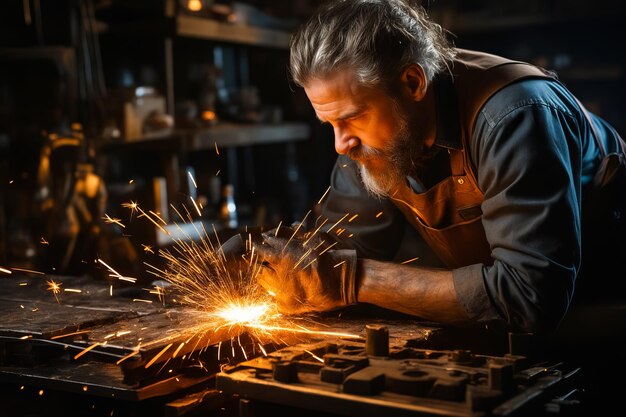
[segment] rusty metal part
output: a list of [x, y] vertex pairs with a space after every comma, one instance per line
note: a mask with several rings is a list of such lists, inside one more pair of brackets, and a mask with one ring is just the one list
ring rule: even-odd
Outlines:
[[[568, 371], [562, 363], [541, 367], [542, 372], [535, 372], [534, 368], [522, 368], [522, 357], [508, 354], [500, 356], [482, 355], [463, 349], [449, 351], [412, 348], [395, 345], [389, 347], [385, 355], [370, 355], [383, 350], [372, 350], [370, 332], [366, 341], [342, 341], [324, 344], [291, 346], [283, 353], [280, 349], [263, 357], [226, 367], [216, 375], [216, 389], [250, 400], [269, 401], [277, 407], [291, 407], [348, 416], [447, 416], [470, 417], [490, 415], [514, 415], [541, 410], [555, 398], [568, 398], [566, 393], [571, 391], [579, 369]], [[323, 354], [324, 363], [320, 366], [312, 366], [309, 353]], [[578, 402], [564, 400], [559, 402], [573, 408]], [[268, 371], [268, 363], [274, 364], [273, 373]], [[376, 333], [382, 328], [372, 327]], [[283, 373], [277, 374], [278, 365]]]
[[366, 354], [373, 356], [388, 356], [389, 352], [389, 332], [387, 326], [376, 324], [369, 324], [365, 326], [366, 334]]

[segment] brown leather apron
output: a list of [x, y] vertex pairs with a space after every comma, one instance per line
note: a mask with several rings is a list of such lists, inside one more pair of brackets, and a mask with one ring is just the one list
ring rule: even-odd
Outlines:
[[485, 102], [500, 89], [516, 81], [526, 78], [554, 78], [553, 74], [526, 63], [508, 60], [492, 55], [464, 50], [460, 50], [453, 67], [453, 80], [459, 106], [459, 114], [462, 130], [462, 150], [449, 149], [451, 176], [441, 181], [423, 193], [417, 193], [407, 184], [401, 184], [392, 193], [392, 200], [431, 248], [448, 267], [454, 268], [479, 263], [492, 264], [491, 250], [482, 223], [482, 214], [481, 205], [484, 199], [484, 193], [478, 188], [477, 180], [467, 153], [475, 119]]

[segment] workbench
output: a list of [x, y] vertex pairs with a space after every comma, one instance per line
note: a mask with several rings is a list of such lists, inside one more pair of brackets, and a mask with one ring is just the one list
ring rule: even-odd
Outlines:
[[[303, 318], [304, 328], [327, 333], [301, 333], [281, 336], [265, 343], [245, 332], [226, 328], [211, 332], [197, 332], [189, 324], [198, 320], [202, 313], [163, 298], [149, 288], [131, 284], [127, 285], [86, 277], [63, 277], [24, 272], [1, 277], [0, 282], [0, 309], [3, 319], [0, 325], [0, 386], [7, 414], [13, 416], [86, 415], [127, 416], [258, 415], [251, 404], [260, 406], [284, 407], [281, 412], [291, 412], [300, 404], [298, 413], [309, 412], [313, 415], [375, 415], [380, 412], [411, 416], [423, 415], [488, 416], [497, 405], [494, 401], [509, 402], [498, 415], [507, 415], [525, 406], [531, 397], [548, 403], [556, 393], [545, 389], [544, 384], [574, 393], [578, 369], [558, 369], [561, 364], [551, 367], [533, 367], [528, 357], [529, 339], [524, 335], [509, 335], [505, 339], [475, 330], [470, 333], [448, 329], [402, 317], [358, 308], [328, 315]], [[433, 387], [420, 393], [404, 392], [416, 382], [401, 380], [401, 388], [390, 388], [380, 380], [395, 381], [392, 376], [404, 372], [415, 376], [418, 368], [428, 370]], [[367, 331], [371, 328], [384, 329], [383, 358], [372, 355]], [[515, 366], [517, 374], [528, 368], [523, 390], [517, 377], [513, 378]], [[60, 284], [55, 292], [51, 290], [50, 281]], [[512, 393], [514, 382], [521, 391]]]

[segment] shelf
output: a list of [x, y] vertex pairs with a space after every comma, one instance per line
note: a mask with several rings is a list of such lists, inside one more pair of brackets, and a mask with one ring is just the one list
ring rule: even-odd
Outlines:
[[246, 146], [253, 145], [288, 142], [308, 139], [310, 135], [310, 128], [306, 123], [288, 122], [284, 123], [268, 124], [252, 124], [246, 125], [225, 123], [221, 123], [216, 126], [199, 130], [179, 130], [175, 132], [181, 139], [185, 149], [192, 151], [199, 150], [213, 149], [216, 147]]
[[176, 22], [176, 34], [180, 36], [197, 38], [209, 40], [235, 43], [248, 45], [270, 47], [282, 49], [288, 49], [290, 38], [290, 33], [280, 30], [225, 23], [220, 22], [206, 18], [192, 16], [180, 15], [175, 18]]
[[257, 145], [262, 144], [281, 143], [309, 139], [311, 130], [307, 124], [298, 122], [269, 123], [259, 124], [242, 124], [222, 122], [216, 126], [197, 129], [166, 129], [148, 133], [143, 137], [130, 140], [109, 140], [104, 145], [104, 149], [116, 149], [120, 147], [152, 148], [163, 147], [174, 147], [182, 145], [183, 149], [191, 151], [213, 149], [216, 145], [220, 148]]

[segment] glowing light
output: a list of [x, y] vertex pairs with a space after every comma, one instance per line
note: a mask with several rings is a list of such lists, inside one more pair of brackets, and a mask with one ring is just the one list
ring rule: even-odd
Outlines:
[[210, 110], [205, 110], [207, 111], [203, 111], [201, 115], [202, 120], [207, 121], [212, 121], [216, 120], [217, 116], [215, 112]]
[[213, 315], [233, 324], [253, 324], [262, 322], [268, 314], [270, 308], [269, 304], [263, 303], [265, 304], [249, 305], [240, 305], [231, 304], [223, 308], [216, 311]]
[[202, 8], [202, 2], [199, 0], [188, 0], [187, 5], [188, 10], [196, 12], [201, 10]]
[[47, 286], [47, 290], [51, 291], [54, 295], [55, 298], [58, 303], [59, 301], [57, 295], [61, 290], [61, 283], [58, 283], [51, 279], [47, 280], [49, 281], [46, 281]]

